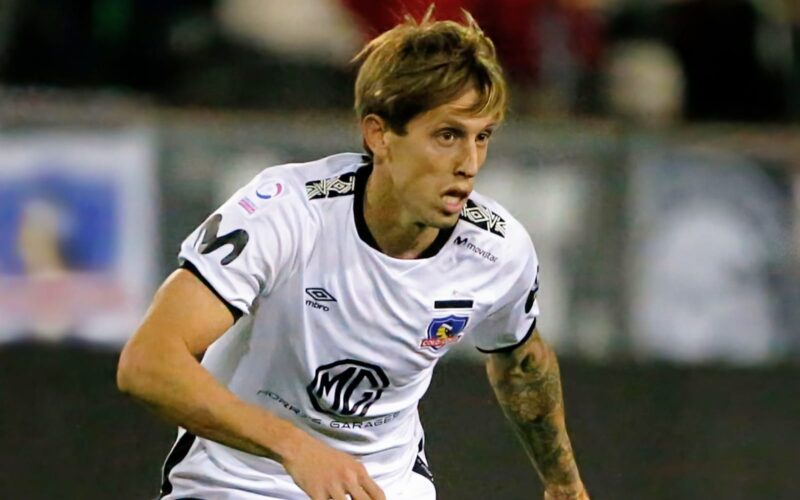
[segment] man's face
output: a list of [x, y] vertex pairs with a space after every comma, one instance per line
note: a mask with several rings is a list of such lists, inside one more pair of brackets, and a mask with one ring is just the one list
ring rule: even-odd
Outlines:
[[474, 178], [485, 161], [490, 137], [497, 121], [495, 116], [476, 116], [469, 110], [479, 97], [475, 88], [470, 88], [454, 100], [414, 117], [407, 125], [405, 135], [399, 135], [389, 131], [386, 135], [386, 161], [392, 181], [393, 195], [400, 208], [401, 216], [416, 224], [439, 228], [452, 227], [458, 220], [459, 214], [473, 188]]

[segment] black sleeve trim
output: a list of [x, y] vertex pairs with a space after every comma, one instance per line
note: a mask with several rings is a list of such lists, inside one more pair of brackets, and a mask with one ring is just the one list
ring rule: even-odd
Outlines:
[[522, 345], [526, 343], [533, 333], [536, 327], [537, 319], [535, 317], [528, 331], [522, 339], [518, 342], [514, 344], [495, 349], [490, 349], [486, 350], [479, 347], [476, 347], [477, 350], [483, 353], [487, 354], [508, 353], [514, 350]]
[[169, 478], [172, 469], [179, 463], [185, 459], [195, 441], [196, 436], [186, 431], [180, 438], [174, 446], [167, 458], [163, 467], [163, 473], [161, 490], [159, 499], [173, 492], [173, 486]]
[[198, 278], [228, 309], [231, 313], [234, 319], [234, 323], [240, 319], [244, 315], [243, 311], [229, 303], [205, 278], [196, 267], [193, 263], [185, 259], [184, 259], [180, 266], [181, 269], [184, 269], [190, 272]]

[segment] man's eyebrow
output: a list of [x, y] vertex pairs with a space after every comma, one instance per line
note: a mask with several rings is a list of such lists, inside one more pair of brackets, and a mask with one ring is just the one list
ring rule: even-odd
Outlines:
[[466, 126], [462, 123], [458, 121], [450, 119], [444, 119], [437, 123], [437, 128], [446, 127], [454, 128], [459, 129], [466, 129]]
[[[437, 128], [448, 127], [457, 129], [462, 130], [466, 130], [467, 126], [463, 123], [456, 120], [450, 119], [444, 119], [437, 124]], [[491, 122], [485, 126], [482, 130], [493, 130], [500, 124], [497, 122]]]

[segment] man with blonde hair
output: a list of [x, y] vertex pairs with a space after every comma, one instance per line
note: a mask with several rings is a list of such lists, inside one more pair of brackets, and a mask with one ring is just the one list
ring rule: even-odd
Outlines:
[[215, 212], [182, 243], [180, 268], [161, 286], [143, 322], [122, 353], [117, 376], [120, 389], [144, 401], [182, 428], [165, 465], [161, 498], [242, 499], [434, 499], [436, 494], [424, 451], [424, 437], [417, 410], [438, 360], [456, 343], [466, 338], [487, 355], [487, 373], [502, 407], [519, 434], [544, 483], [546, 499], [587, 499], [566, 432], [557, 361], [536, 330], [538, 260], [524, 228], [496, 202], [473, 191], [474, 179], [485, 160], [491, 135], [506, 113], [507, 91], [491, 42], [467, 14], [464, 23], [432, 20], [430, 11], [420, 23], [409, 19], [372, 41], [360, 52], [355, 105], [367, 154], [341, 154], [308, 163], [268, 167]]

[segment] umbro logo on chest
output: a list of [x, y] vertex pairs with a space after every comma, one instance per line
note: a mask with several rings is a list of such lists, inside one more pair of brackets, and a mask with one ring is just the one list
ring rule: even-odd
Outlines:
[[305, 301], [306, 306], [321, 310], [326, 312], [330, 311], [330, 306], [326, 303], [336, 303], [337, 301], [335, 297], [322, 287], [311, 287], [305, 289], [305, 292], [308, 297]]

